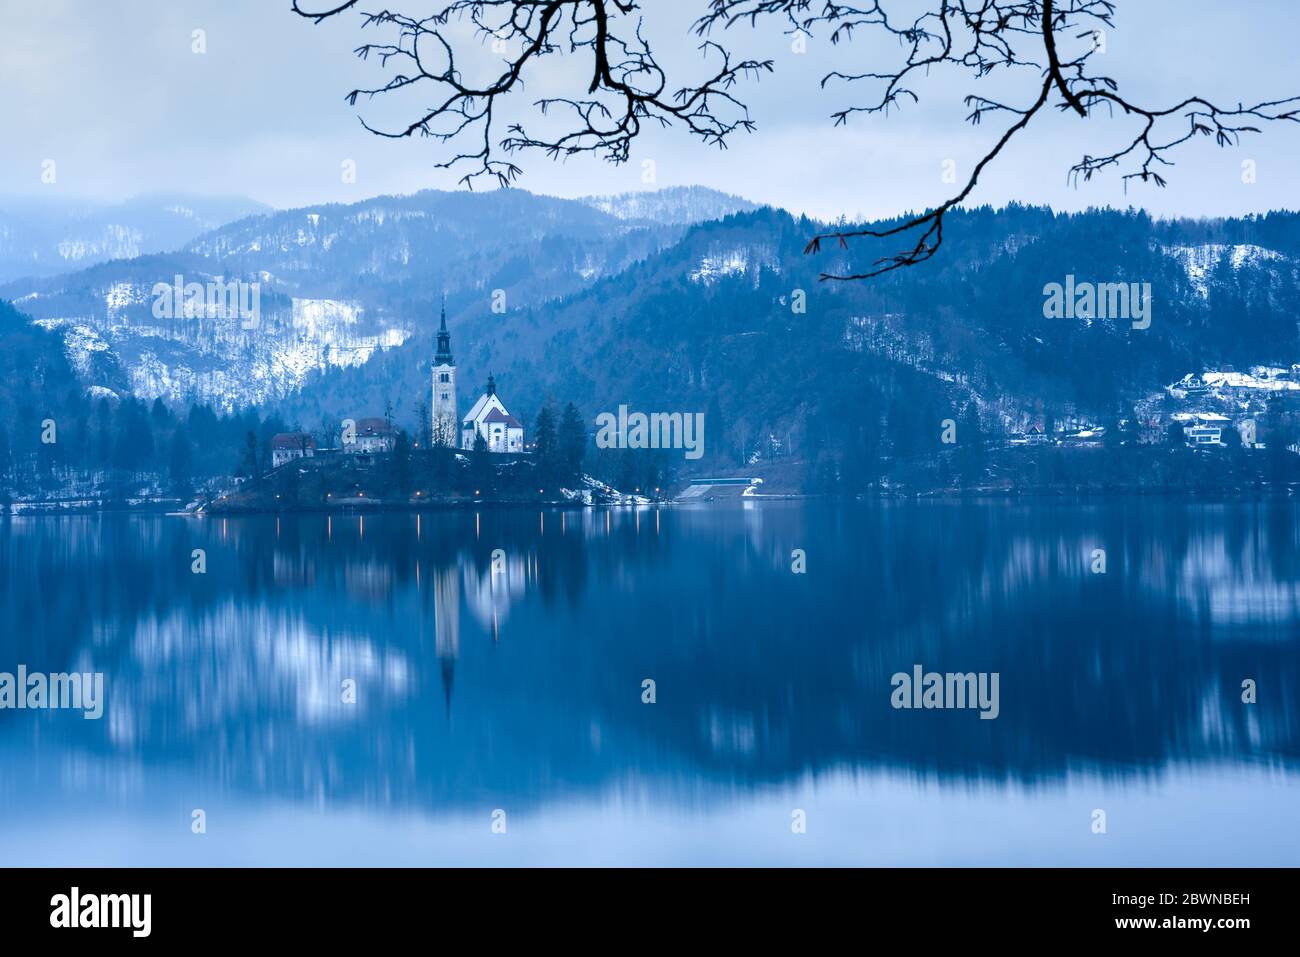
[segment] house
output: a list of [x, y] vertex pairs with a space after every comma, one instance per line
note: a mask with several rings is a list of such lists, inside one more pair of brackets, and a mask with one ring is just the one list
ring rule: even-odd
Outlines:
[[310, 434], [300, 433], [279, 433], [273, 436], [271, 442], [272, 467], [277, 468], [289, 461], [306, 457], [314, 456], [316, 448], [316, 442]]
[[472, 450], [478, 435], [482, 435], [490, 452], [522, 452], [524, 448], [524, 427], [508, 410], [496, 393], [495, 377], [490, 375], [483, 395], [477, 400], [463, 420], [461, 445], [463, 449]]
[[396, 434], [390, 422], [383, 418], [368, 417], [360, 419], [350, 426], [346, 422], [340, 437], [340, 444], [344, 453], [366, 455], [391, 452], [395, 443]]
[[1035, 425], [1026, 432], [1013, 432], [1009, 434], [1008, 444], [1012, 446], [1021, 446], [1046, 444], [1049, 440], [1042, 428]]
[[1136, 423], [1137, 443], [1143, 445], [1155, 445], [1162, 444], [1166, 437], [1166, 425], [1162, 414], [1136, 414]]
[[1183, 428], [1188, 444], [1195, 447], [1214, 446], [1224, 446], [1222, 439], [1222, 429], [1219, 425], [1198, 424]]

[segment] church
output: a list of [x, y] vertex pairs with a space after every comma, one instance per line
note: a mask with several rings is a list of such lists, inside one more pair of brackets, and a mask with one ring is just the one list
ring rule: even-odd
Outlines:
[[473, 450], [477, 434], [482, 434], [490, 452], [522, 452], [524, 448], [524, 429], [521, 423], [510, 413], [497, 395], [494, 376], [489, 375], [485, 393], [478, 399], [462, 422], [462, 449]]
[[459, 427], [459, 448], [473, 450], [477, 434], [482, 434], [490, 452], [524, 452], [524, 427], [508, 410], [496, 392], [495, 376], [489, 376], [486, 389], [462, 420], [457, 419], [456, 370], [450, 347], [450, 335], [446, 327], [445, 302], [442, 308], [432, 373], [432, 435], [434, 444], [456, 447]]

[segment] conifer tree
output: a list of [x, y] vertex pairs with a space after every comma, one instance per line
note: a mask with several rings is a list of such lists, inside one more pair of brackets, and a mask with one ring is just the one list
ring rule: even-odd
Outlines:
[[547, 402], [542, 407], [537, 416], [534, 434], [534, 458], [539, 479], [544, 486], [558, 477], [556, 417], [552, 404]]
[[558, 441], [561, 470], [560, 480], [566, 483], [577, 484], [581, 479], [586, 449], [586, 429], [580, 414], [574, 403], [570, 402], [564, 408], [558, 431]]

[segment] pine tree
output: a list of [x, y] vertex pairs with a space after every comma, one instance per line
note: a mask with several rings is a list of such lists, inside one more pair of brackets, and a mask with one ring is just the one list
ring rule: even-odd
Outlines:
[[985, 458], [984, 441], [978, 408], [972, 399], [967, 405], [957, 432], [958, 446], [958, 460], [962, 479], [969, 484], [977, 484], [984, 479]]
[[416, 442], [420, 448], [428, 449], [432, 447], [434, 443], [430, 406], [426, 403], [422, 402], [418, 405], [416, 414], [417, 418]]
[[576, 485], [581, 479], [586, 449], [586, 432], [584, 423], [578, 410], [574, 403], [570, 402], [565, 407], [561, 419], [557, 437], [561, 467], [560, 481]]
[[113, 465], [121, 470], [134, 472], [149, 468], [154, 459], [154, 444], [148, 416], [141, 401], [128, 400], [123, 402], [118, 411], [117, 433], [113, 451]]
[[152, 420], [152, 427], [155, 432], [161, 431], [167, 427], [171, 418], [170, 413], [160, 397], [155, 399], [151, 409], [150, 415]]
[[542, 407], [537, 416], [534, 434], [534, 460], [536, 464], [536, 472], [543, 487], [558, 477], [556, 418], [552, 405], [548, 401]]
[[642, 450], [622, 449], [615, 452], [616, 457], [615, 486], [622, 494], [635, 494], [635, 490], [641, 485], [641, 470], [638, 455]]
[[187, 500], [192, 494], [192, 450], [183, 425], [178, 425], [172, 437], [169, 467], [169, 474], [174, 494]]
[[113, 434], [112, 429], [112, 411], [107, 398], [101, 398], [96, 408], [97, 460], [96, 464], [101, 468], [107, 468], [111, 466]]
[[391, 458], [393, 479], [398, 491], [403, 494], [409, 494], [411, 482], [411, 444], [409, 436], [405, 429], [397, 431], [395, 439]]
[[471, 474], [476, 488], [484, 498], [493, 491], [493, 468], [487, 443], [481, 431], [476, 431], [474, 443], [471, 454]]
[[246, 432], [244, 453], [235, 475], [245, 476], [249, 478], [254, 478], [259, 474], [258, 461], [258, 440], [255, 432], [251, 430]]

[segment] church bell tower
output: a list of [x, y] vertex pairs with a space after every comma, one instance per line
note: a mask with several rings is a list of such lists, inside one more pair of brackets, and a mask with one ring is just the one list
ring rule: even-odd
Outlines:
[[450, 337], [447, 329], [444, 297], [434, 359], [432, 374], [431, 432], [433, 444], [456, 448], [459, 431], [456, 392], [456, 370], [450, 348]]

